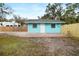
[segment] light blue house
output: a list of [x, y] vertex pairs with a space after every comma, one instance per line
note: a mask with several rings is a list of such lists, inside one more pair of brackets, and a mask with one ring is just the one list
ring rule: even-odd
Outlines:
[[49, 20], [51, 19], [47, 20], [42, 20], [38, 19], [36, 20], [28, 20], [26, 21], [27, 27], [29, 33], [61, 33], [61, 25], [66, 22], [55, 20]]

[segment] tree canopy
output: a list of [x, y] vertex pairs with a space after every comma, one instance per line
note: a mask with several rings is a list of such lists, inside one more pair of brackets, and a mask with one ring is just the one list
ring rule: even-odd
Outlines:
[[45, 16], [40, 17], [43, 19], [48, 19], [61, 20], [66, 22], [67, 23], [75, 23], [79, 22], [79, 3], [55, 3], [51, 4], [49, 3], [46, 8], [45, 12], [47, 13], [43, 15]]
[[12, 14], [13, 10], [5, 4], [4, 3], [0, 3], [0, 20], [2, 20], [3, 21], [5, 17], [6, 19], [6, 15]]

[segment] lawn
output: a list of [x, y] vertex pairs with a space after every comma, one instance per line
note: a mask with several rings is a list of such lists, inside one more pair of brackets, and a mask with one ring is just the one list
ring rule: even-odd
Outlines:
[[[44, 46], [40, 46], [40, 45], [34, 44], [34, 42], [32, 42], [32, 40], [31, 40], [32, 38], [29, 39], [29, 38], [21, 38], [21, 37], [19, 38], [19, 37], [9, 36], [4, 34], [3, 35], [0, 35], [0, 55], [43, 55], [43, 54], [41, 54], [42, 53], [42, 50], [41, 49], [44, 49], [45, 48]], [[40, 49], [40, 51], [38, 51]], [[40, 48], [42, 48], [40, 49]]]
[[44, 56], [49, 55], [47, 56], [51, 55], [49, 56], [54, 55], [62, 55], [60, 56], [65, 55], [79, 55], [79, 40], [76, 40], [79, 38], [72, 38], [74, 39], [68, 38], [27, 38], [11, 36], [4, 34], [0, 34], [0, 55], [4, 55], [15, 56], [13, 55], [17, 56], [17, 55], [21, 56], [19, 55], [23, 56], [21, 55], [26, 56], [38, 56], [36, 55], [40, 56]]

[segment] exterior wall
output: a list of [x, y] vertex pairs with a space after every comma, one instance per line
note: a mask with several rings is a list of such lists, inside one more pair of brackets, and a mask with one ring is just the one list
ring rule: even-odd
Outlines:
[[31, 33], [40, 33], [40, 24], [37, 24], [37, 28], [33, 28], [33, 24], [28, 24], [28, 32]]
[[61, 24], [55, 24], [55, 28], [51, 28], [51, 24], [45, 24], [45, 32], [48, 33], [60, 33], [61, 31]]
[[44, 26], [41, 27], [41, 25], [43, 24], [37, 24], [37, 28], [33, 28], [33, 25], [32, 24], [28, 24], [28, 32], [33, 33], [60, 33], [61, 31], [61, 24], [57, 24], [56, 23], [55, 28], [51, 28], [51, 24], [44, 24], [45, 26], [45, 30], [46, 31], [42, 31], [40, 30], [44, 28], [41, 28], [44, 27]]

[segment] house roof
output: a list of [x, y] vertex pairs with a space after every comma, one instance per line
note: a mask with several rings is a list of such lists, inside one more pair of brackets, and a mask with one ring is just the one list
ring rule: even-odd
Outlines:
[[26, 23], [28, 24], [29, 23], [66, 23], [63, 21], [57, 20], [45, 19], [30, 19], [25, 22]]

